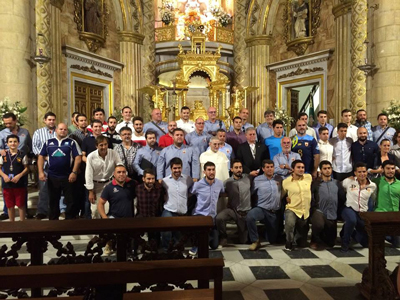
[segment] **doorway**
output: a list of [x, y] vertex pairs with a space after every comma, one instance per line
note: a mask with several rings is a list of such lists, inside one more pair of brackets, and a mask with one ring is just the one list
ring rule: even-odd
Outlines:
[[[288, 114], [295, 120], [296, 120], [299, 114], [304, 112], [308, 114], [308, 125], [312, 126], [315, 122], [315, 112], [321, 110], [320, 88], [319, 83], [315, 83], [287, 88], [287, 96]], [[295, 125], [295, 121], [291, 124], [293, 128]]]
[[97, 108], [103, 108], [104, 87], [86, 83], [78, 81], [75, 81], [75, 97], [74, 101], [75, 105], [75, 111], [86, 114], [88, 118], [88, 123], [91, 118], [93, 110]]

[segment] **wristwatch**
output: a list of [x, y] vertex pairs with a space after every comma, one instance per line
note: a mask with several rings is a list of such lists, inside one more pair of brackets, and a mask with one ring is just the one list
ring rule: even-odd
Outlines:
[[77, 172], [73, 171], [71, 173], [75, 174], [76, 176], [77, 174]]

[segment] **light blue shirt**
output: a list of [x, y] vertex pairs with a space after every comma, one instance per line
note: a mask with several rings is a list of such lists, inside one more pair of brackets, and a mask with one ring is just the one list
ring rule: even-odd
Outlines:
[[301, 160], [301, 158], [299, 154], [291, 151], [287, 155], [281, 152], [273, 157], [274, 167], [274, 173], [283, 177], [284, 178], [288, 177], [290, 175], [288, 169], [282, 169], [281, 170], [280, 165], [289, 165], [289, 167], [291, 167], [292, 162], [296, 160]]
[[140, 168], [140, 165], [144, 159], [148, 161], [156, 168], [157, 164], [162, 149], [158, 149], [150, 148], [147, 144], [145, 147], [140, 148], [137, 152], [133, 163], [133, 167], [136, 172], [140, 175], [143, 176], [143, 172], [144, 170]]
[[354, 125], [359, 128], [359, 127], [363, 127], [367, 129], [368, 134], [368, 138], [367, 139], [371, 141], [373, 141], [373, 137], [372, 126], [371, 122], [367, 121], [366, 120], [365, 124], [361, 125], [357, 120]]
[[[225, 154], [227, 157], [229, 161], [228, 164], [228, 169], [230, 169], [230, 163], [231, 161], [234, 157], [233, 149], [232, 148], [229, 144], [225, 143], [223, 147], [219, 148], [219, 151]], [[209, 146], [206, 151], [207, 151], [211, 148]]]
[[206, 120], [204, 126], [204, 131], [210, 134], [212, 134], [209, 132], [215, 132], [220, 129], [222, 129], [226, 131], [226, 127], [223, 121], [217, 119], [213, 124], [210, 120]]
[[392, 141], [394, 134], [395, 136], [396, 131], [394, 128], [390, 127], [386, 130], [385, 135], [384, 133], [380, 139], [380, 137], [382, 133], [383, 133], [385, 129], [382, 129], [381, 126], [378, 125], [373, 128], [373, 141], [377, 143], [379, 146], [380, 142], [384, 139], [388, 139], [390, 142], [392, 147], [393, 143], [393, 141]]
[[198, 149], [199, 153], [200, 154], [206, 151], [207, 148], [209, 144], [210, 139], [212, 136], [204, 131], [200, 134], [199, 134], [195, 131], [192, 132], [187, 134], [185, 138], [187, 144], [192, 147], [196, 147]]
[[162, 185], [166, 191], [167, 199], [164, 205], [164, 209], [171, 212], [179, 214], [186, 214], [187, 210], [188, 192], [194, 181], [188, 176], [182, 174], [177, 180], [172, 177], [172, 175], [166, 176], [168, 177], [163, 178]]
[[[318, 142], [320, 138], [319, 136], [319, 132], [318, 131], [320, 127], [321, 129], [322, 125], [319, 123], [317, 123], [316, 126], [313, 127], [315, 131], [317, 139]], [[332, 131], [333, 133], [334, 128], [331, 124], [327, 123], [323, 126], [325, 127], [328, 129], [329, 133], [329, 137], [333, 136], [332, 135]]]
[[[241, 126], [243, 127], [241, 128], [242, 132], [245, 132], [246, 129], [251, 127], [255, 127], [251, 124], [246, 122], [246, 124]], [[230, 132], [234, 131], [234, 128], [232, 124], [229, 129]]]
[[32, 150], [35, 155], [39, 155], [41, 150], [43, 146], [48, 140], [56, 137], [55, 133], [55, 129], [51, 129], [51, 130], [47, 127], [46, 126], [36, 130], [33, 135], [32, 144]]
[[265, 144], [268, 148], [269, 149], [270, 157], [274, 157], [277, 154], [281, 152], [282, 152], [281, 143], [283, 136], [276, 138], [275, 136], [271, 136], [268, 138], [264, 140]]
[[[159, 141], [160, 137], [168, 133], [168, 123], [162, 121], [159, 123], [156, 124], [159, 126], [157, 127], [152, 121], [151, 121], [144, 125], [143, 130], [144, 134], [147, 130], [151, 130], [156, 132], [157, 136], [157, 142]], [[158, 127], [160, 127], [163, 131], [161, 131]]]
[[182, 174], [198, 179], [199, 177], [200, 171], [199, 154], [196, 148], [187, 146], [183, 144], [180, 149], [173, 144], [163, 149], [160, 154], [157, 164], [157, 179], [161, 179], [171, 174], [170, 166], [169, 164], [172, 159], [176, 157], [180, 158], [183, 163], [182, 170]]
[[[27, 129], [18, 127], [17, 136], [19, 137], [19, 141], [18, 150], [24, 150], [26, 155], [27, 154], [32, 150], [32, 141], [29, 133]], [[6, 128], [0, 131], [0, 150], [4, 150], [8, 149], [8, 147], [6, 141], [7, 137], [13, 133], [7, 128]], [[40, 148], [39, 151], [40, 153]]]
[[280, 209], [281, 190], [282, 184], [282, 177], [274, 175], [270, 180], [266, 175], [263, 174], [258, 176], [254, 180], [253, 193], [257, 193], [258, 199], [257, 206], [267, 210], [275, 210], [275, 211]]
[[265, 122], [258, 126], [256, 131], [258, 139], [258, 141], [262, 142], [267, 138], [274, 135], [274, 132], [272, 127], [269, 127], [268, 123]]
[[214, 219], [217, 214], [217, 205], [220, 193], [224, 193], [224, 185], [222, 181], [217, 179], [210, 185], [204, 177], [201, 181], [195, 182], [191, 190], [191, 193], [197, 196], [197, 200], [195, 208], [193, 210], [192, 215], [210, 216]]

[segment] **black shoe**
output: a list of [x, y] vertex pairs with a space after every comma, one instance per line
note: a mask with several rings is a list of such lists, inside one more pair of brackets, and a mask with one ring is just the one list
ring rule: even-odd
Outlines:
[[48, 217], [44, 214], [40, 213], [37, 214], [33, 217], [37, 220], [41, 220], [46, 218]]
[[285, 249], [285, 250], [289, 251], [293, 251], [294, 249], [292, 242], [286, 242]]
[[33, 219], [34, 217], [34, 215], [27, 213], [26, 215], [26, 219]]
[[0, 220], [5, 220], [9, 219], [9, 218], [8, 214], [4, 214], [4, 213], [0, 215]]

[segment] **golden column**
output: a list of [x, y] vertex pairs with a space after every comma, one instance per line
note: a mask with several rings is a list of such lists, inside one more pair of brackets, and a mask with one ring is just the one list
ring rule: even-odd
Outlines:
[[32, 21], [31, 18], [31, 12], [34, 8], [31, 1], [21, 0], [9, 1], [11, 0], [0, 0], [0, 17], [2, 24], [0, 27], [0, 84], [0, 102], [7, 96], [11, 102], [20, 101], [23, 106], [27, 106], [28, 110], [25, 114], [30, 121], [29, 126], [35, 125], [32, 121], [34, 118], [34, 101], [32, 81], [32, 70], [29, 63], [34, 53], [34, 49], [30, 34]]
[[246, 32], [246, 9], [245, 0], [239, 0], [235, 3], [234, 24], [234, 44], [233, 48], [234, 54], [234, 86], [242, 86], [246, 85], [245, 79], [246, 77], [246, 67], [247, 63], [246, 52], [245, 38]]
[[368, 112], [370, 120], [376, 120], [376, 116], [380, 113], [383, 108], [387, 108], [390, 104], [391, 100], [400, 100], [400, 87], [399, 83], [400, 75], [400, 50], [399, 27], [400, 1], [389, 1], [375, 0], [368, 4], [373, 7], [371, 10], [369, 23], [372, 30], [369, 36], [371, 50], [371, 54], [369, 58], [369, 63], [375, 63], [378, 69], [370, 81], [372, 89], [368, 91]]
[[263, 115], [265, 110], [273, 107], [273, 103], [270, 103], [268, 86], [269, 80], [269, 75], [266, 66], [269, 62], [269, 47], [272, 42], [272, 37], [268, 35], [261, 35], [245, 39], [249, 52], [249, 68], [248, 73], [249, 81], [249, 85], [259, 89], [247, 95], [247, 97], [251, 104], [247, 104], [248, 107], [252, 106], [250, 110], [251, 116], [251, 120], [254, 126], [256, 126], [264, 121]]
[[142, 80], [140, 75], [142, 72], [141, 53], [144, 37], [143, 35], [133, 32], [119, 31], [120, 45], [120, 60], [125, 65], [121, 74], [121, 107], [130, 106], [134, 115], [139, 115], [139, 109], [138, 105], [139, 101], [139, 94], [138, 90], [142, 85]]
[[335, 80], [334, 103], [335, 103], [334, 114], [336, 123], [340, 122], [341, 118], [341, 111], [346, 108], [350, 108], [350, 88], [351, 58], [350, 54], [351, 44], [351, 32], [350, 28], [351, 22], [351, 0], [335, 0], [335, 5], [332, 11], [335, 18], [335, 34], [336, 40], [335, 53]]
[[356, 67], [364, 63], [366, 54], [366, 50], [364, 46], [364, 42], [367, 37], [367, 21], [368, 5], [367, 0], [352, 0], [351, 8], [352, 12], [351, 17], [351, 76], [350, 80], [351, 86], [351, 97], [350, 106], [353, 113], [362, 108], [366, 109], [366, 78], [363, 72]]

